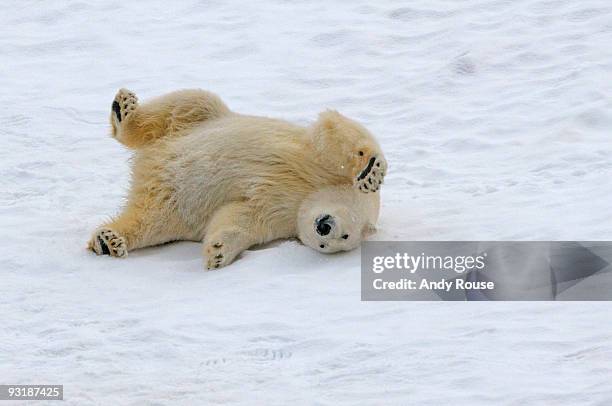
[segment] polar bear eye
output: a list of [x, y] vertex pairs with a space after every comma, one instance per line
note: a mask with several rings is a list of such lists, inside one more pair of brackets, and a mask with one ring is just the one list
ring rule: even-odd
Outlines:
[[342, 238], [345, 240], [346, 240], [350, 237], [349, 236], [348, 234], [344, 234], [343, 236], [342, 234]]
[[360, 151], [358, 152], [359, 156], [363, 156], [364, 154], [364, 152], [362, 151]]
[[325, 245], [324, 244], [320, 244], [320, 248], [323, 249], [325, 248]]

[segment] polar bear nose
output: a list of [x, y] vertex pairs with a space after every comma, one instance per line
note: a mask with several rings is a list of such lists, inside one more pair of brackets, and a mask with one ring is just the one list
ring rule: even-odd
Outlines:
[[321, 214], [315, 221], [315, 226], [316, 230], [319, 235], [324, 236], [328, 235], [331, 231], [335, 224], [334, 218], [328, 214]]

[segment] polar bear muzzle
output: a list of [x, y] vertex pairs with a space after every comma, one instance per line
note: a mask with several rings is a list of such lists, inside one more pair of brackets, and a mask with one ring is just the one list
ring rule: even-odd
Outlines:
[[316, 218], [315, 223], [315, 228], [318, 234], [322, 236], [325, 236], [329, 234], [335, 226], [335, 220], [331, 215], [327, 214], [323, 214]]

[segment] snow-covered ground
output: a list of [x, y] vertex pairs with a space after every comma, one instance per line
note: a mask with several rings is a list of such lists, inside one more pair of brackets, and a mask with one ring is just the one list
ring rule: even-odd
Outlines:
[[202, 87], [220, 94], [235, 111], [308, 123], [324, 108], [334, 108], [364, 123], [380, 139], [390, 165], [377, 239], [421, 240], [612, 239], [612, 5], [608, 0], [444, 1], [308, 1], [172, 1], [144, 2], [114, 0], [101, 2], [6, 1], [0, 7], [0, 371], [0, 383], [64, 383], [66, 404], [248, 404], [365, 405], [612, 404], [612, 306], [608, 303], [360, 303], [359, 251], [325, 257], [291, 240], [246, 252], [236, 264], [217, 272], [204, 272], [199, 244], [181, 243], [132, 252], [127, 260], [97, 257], [83, 248], [93, 228], [119, 208], [127, 185], [129, 152], [108, 136], [108, 111], [117, 87], [129, 87], [143, 99], [179, 88]]

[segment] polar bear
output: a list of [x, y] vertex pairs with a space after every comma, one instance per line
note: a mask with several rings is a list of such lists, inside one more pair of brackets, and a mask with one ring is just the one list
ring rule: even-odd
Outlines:
[[125, 258], [130, 250], [180, 240], [203, 241], [207, 269], [225, 267], [247, 248], [281, 238], [297, 237], [305, 244], [323, 253], [354, 249], [377, 221], [380, 201], [380, 188], [387, 170], [387, 163], [376, 139], [362, 126], [335, 111], [324, 111], [313, 125], [304, 127], [275, 119], [238, 114], [230, 110], [218, 96], [205, 90], [185, 90], [173, 92], [140, 105], [134, 92], [120, 88], [112, 104], [110, 119], [113, 138], [135, 151], [132, 161], [132, 177], [126, 205], [118, 216], [97, 228], [87, 246], [97, 254]]

